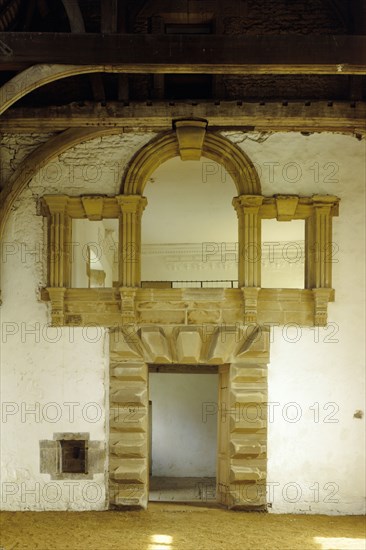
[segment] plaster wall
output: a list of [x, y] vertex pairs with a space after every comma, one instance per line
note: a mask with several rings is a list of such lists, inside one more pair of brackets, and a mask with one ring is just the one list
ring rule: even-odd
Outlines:
[[0, 138], [0, 186], [3, 187], [8, 178], [9, 178], [16, 169], [22, 160], [23, 160], [32, 152], [54, 135], [53, 133], [31, 134], [13, 134], [3, 133]]
[[50, 475], [40, 473], [40, 440], [53, 440], [55, 433], [63, 432], [88, 433], [90, 440], [100, 441], [105, 447], [106, 422], [105, 407], [108, 389], [108, 336], [103, 328], [51, 328], [48, 306], [38, 300], [38, 287], [45, 284], [45, 272], [41, 245], [44, 234], [42, 217], [36, 215], [36, 204], [28, 189], [18, 202], [6, 230], [5, 243], [11, 243], [13, 254], [3, 256], [3, 291], [6, 298], [1, 308], [1, 470], [1, 507], [8, 510], [83, 510], [88, 509], [101, 510], [106, 508], [105, 482], [107, 469], [106, 459], [102, 471], [89, 480], [52, 481]]
[[[38, 209], [38, 200], [44, 193], [66, 193], [74, 196], [83, 193], [97, 193], [114, 194], [119, 192], [120, 175], [128, 158], [153, 136], [149, 135], [122, 135], [108, 136], [108, 146], [102, 137], [73, 148], [40, 171], [15, 203], [5, 234], [1, 259], [3, 304], [0, 311], [1, 321], [1, 396], [2, 400], [1, 429], [1, 508], [11, 510], [79, 510], [90, 509], [101, 510], [106, 508], [107, 451], [103, 471], [88, 480], [51, 481], [50, 474], [40, 474], [40, 440], [52, 440], [54, 433], [65, 432], [88, 433], [91, 440], [99, 441], [107, 448], [106, 435], [108, 431], [105, 408], [108, 401], [108, 377], [109, 352], [108, 335], [103, 327], [66, 328], [50, 329], [50, 314], [48, 304], [40, 302], [39, 289], [47, 284], [45, 247], [47, 242], [45, 222]], [[45, 141], [45, 135], [30, 136], [16, 135], [4, 140], [1, 156], [2, 164], [10, 174], [31, 149]]]
[[230, 135], [245, 151], [261, 173], [262, 194], [289, 193], [304, 195], [318, 194], [333, 194], [341, 197], [340, 216], [333, 221], [333, 287], [335, 291], [335, 302], [329, 304], [328, 327], [309, 329], [294, 326], [276, 327], [272, 331], [271, 358], [269, 369], [269, 400], [272, 404], [273, 417], [268, 426], [268, 501], [272, 503], [271, 511], [278, 513], [301, 512], [335, 514], [360, 514], [365, 512], [365, 370], [365, 349], [364, 344], [365, 322], [365, 222], [366, 142], [340, 135], [322, 134], [307, 137], [295, 134], [275, 134], [260, 140], [237, 134]]

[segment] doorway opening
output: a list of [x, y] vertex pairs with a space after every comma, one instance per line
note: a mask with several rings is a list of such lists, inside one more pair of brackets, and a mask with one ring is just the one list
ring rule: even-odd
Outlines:
[[150, 459], [149, 468], [149, 501], [194, 503], [207, 505], [216, 503], [217, 435], [218, 371], [216, 366], [158, 366], [149, 366]]

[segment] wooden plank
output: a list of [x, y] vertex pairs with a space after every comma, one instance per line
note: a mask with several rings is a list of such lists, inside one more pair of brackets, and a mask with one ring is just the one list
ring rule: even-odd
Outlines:
[[214, 127], [221, 128], [227, 127], [248, 130], [271, 131], [305, 131], [309, 132], [338, 131], [345, 133], [366, 134], [366, 102], [293, 102], [283, 103], [279, 102], [259, 103], [230, 101], [226, 102], [203, 102], [199, 103], [179, 102], [158, 102], [131, 102], [126, 105], [116, 102], [108, 102], [105, 106], [99, 103], [87, 102], [81, 105], [74, 103], [64, 106], [41, 108], [11, 108], [0, 119], [0, 130], [8, 132], [50, 131], [60, 131], [66, 128], [94, 127], [119, 128], [123, 131], [134, 130], [166, 130], [171, 128], [173, 119], [188, 118], [202, 118], [208, 120], [210, 128]]
[[7, 46], [7, 54], [0, 50], [0, 60], [3, 70], [15, 63], [27, 63], [32, 64], [116, 65], [116, 72], [139, 73], [186, 73], [233, 74], [366, 74], [366, 36], [339, 35], [335, 36], [321, 35], [253, 35], [239, 36], [199, 35], [154, 35], [124, 34], [16, 33], [0, 33], [0, 40]]

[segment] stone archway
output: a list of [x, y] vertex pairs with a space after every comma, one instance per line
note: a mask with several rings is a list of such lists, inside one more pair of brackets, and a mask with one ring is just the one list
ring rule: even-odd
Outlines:
[[[214, 161], [223, 166], [234, 181], [238, 194], [233, 200], [233, 205], [236, 209], [239, 222], [238, 235], [239, 247], [241, 251], [246, 240], [255, 247], [260, 241], [260, 220], [258, 216], [259, 208], [263, 200], [259, 177], [252, 162], [242, 150], [226, 138], [214, 132], [207, 131], [207, 121], [192, 119], [173, 121], [173, 130], [152, 140], [134, 156], [124, 175], [118, 200], [121, 211], [120, 218], [120, 256], [129, 255], [131, 260], [124, 263], [121, 281], [121, 287], [139, 287], [141, 282], [141, 231], [142, 213], [148, 202], [142, 193], [150, 177], [157, 168], [166, 161], [178, 156], [183, 160], [199, 160], [202, 156]], [[258, 287], [260, 280], [260, 266], [258, 262], [248, 270], [244, 266], [244, 261], [250, 262], [247, 258], [241, 258], [239, 265], [239, 286]], [[244, 231], [246, 217], [248, 221], [248, 230]]]
[[134, 329], [130, 326], [111, 330], [110, 347], [110, 438], [109, 499], [110, 505], [119, 507], [130, 506], [147, 507], [149, 490], [149, 420], [148, 365], [167, 365], [194, 366], [199, 373], [201, 365], [217, 365], [219, 369], [219, 400], [217, 408], [218, 428], [217, 469], [217, 502], [230, 508], [261, 509], [266, 505], [267, 436], [267, 365], [269, 361], [269, 330], [244, 326], [216, 326], [208, 338], [203, 326], [142, 326]]
[[152, 140], [134, 156], [125, 173], [121, 187], [121, 194], [128, 195], [143, 195], [145, 187], [152, 173], [163, 163], [177, 156], [181, 156], [182, 160], [198, 160], [202, 156], [214, 161], [223, 166], [232, 178], [236, 186], [238, 195], [261, 195], [261, 187], [259, 177], [253, 164], [247, 155], [237, 146], [229, 140], [218, 133], [207, 131], [207, 122], [198, 120], [176, 121], [175, 129]]

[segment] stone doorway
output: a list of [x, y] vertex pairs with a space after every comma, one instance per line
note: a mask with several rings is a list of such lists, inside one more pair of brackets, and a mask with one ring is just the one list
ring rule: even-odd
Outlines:
[[110, 374], [110, 413], [109, 500], [112, 507], [147, 507], [149, 498], [150, 429], [149, 422], [149, 365], [161, 366], [167, 369], [178, 368], [200, 372], [218, 367], [219, 387], [217, 409], [218, 425], [216, 501], [228, 508], [263, 509], [266, 503], [265, 491], [267, 456], [267, 367], [269, 355], [269, 344], [268, 331], [257, 328], [253, 331], [240, 330], [240, 339], [230, 326], [218, 326], [207, 341], [203, 338], [201, 326], [149, 326], [126, 332], [126, 328], [111, 331]]
[[184, 502], [206, 504], [216, 503], [217, 440], [218, 410], [218, 366], [207, 367], [196, 365], [190, 367], [186, 365], [158, 366], [152, 365], [149, 369], [150, 458], [149, 477], [149, 501], [172, 502]]

